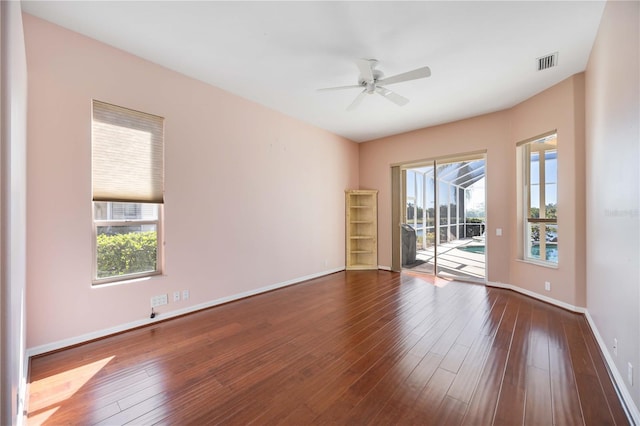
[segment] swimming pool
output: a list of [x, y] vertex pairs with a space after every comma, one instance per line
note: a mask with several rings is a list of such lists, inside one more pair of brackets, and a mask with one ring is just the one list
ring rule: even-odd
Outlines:
[[[553, 262], [558, 262], [558, 253], [557, 244], [546, 243], [546, 260]], [[540, 258], [540, 250], [538, 245], [531, 246], [531, 257], [536, 258]]]
[[456, 247], [460, 250], [468, 252], [480, 254], [484, 254], [485, 252], [485, 246], [477, 245], [473, 246], [468, 246]]
[[[546, 248], [546, 259], [550, 261], [557, 262], [558, 260], [558, 253], [557, 244], [547, 243]], [[462, 246], [457, 248], [463, 251], [480, 254], [485, 254], [485, 246], [481, 245], [475, 245], [471, 246]], [[531, 257], [536, 258], [540, 258], [540, 254], [539, 245], [534, 245], [536, 246], [532, 246], [531, 253]]]

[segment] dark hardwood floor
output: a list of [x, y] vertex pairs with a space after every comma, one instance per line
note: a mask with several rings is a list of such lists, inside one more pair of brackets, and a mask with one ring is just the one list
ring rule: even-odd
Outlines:
[[526, 425], [629, 424], [585, 318], [507, 290], [456, 282], [435, 286], [432, 278], [377, 271], [343, 272], [31, 359], [27, 424], [257, 424], [323, 424]]

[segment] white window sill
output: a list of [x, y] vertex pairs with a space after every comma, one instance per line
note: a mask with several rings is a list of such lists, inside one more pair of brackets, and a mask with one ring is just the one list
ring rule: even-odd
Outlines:
[[558, 264], [549, 262], [539, 261], [527, 259], [516, 259], [517, 262], [529, 264], [533, 265], [547, 268], [552, 269], [558, 269]]
[[160, 277], [165, 275], [161, 272], [158, 272], [150, 274], [136, 277], [124, 277], [118, 281], [118, 279], [102, 281], [92, 281], [92, 288], [99, 288], [108, 287], [138, 282], [145, 281], [155, 278]]

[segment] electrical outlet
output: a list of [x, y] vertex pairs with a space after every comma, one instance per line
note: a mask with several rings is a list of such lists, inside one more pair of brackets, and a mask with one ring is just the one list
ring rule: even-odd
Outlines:
[[496, 228], [496, 236], [502, 236], [502, 228]]
[[184, 300], [188, 300], [189, 298], [189, 290], [183, 290], [182, 293], [182, 299]]
[[618, 354], [618, 343], [617, 338], [614, 338], [613, 343], [613, 353], [616, 357]]
[[547, 291], [551, 291], [551, 283], [549, 281], [545, 281], [545, 290]]
[[159, 306], [168, 304], [168, 296], [167, 294], [163, 294], [161, 295], [157, 295], [152, 297], [151, 300], [151, 307], [153, 308]]
[[181, 300], [180, 291], [174, 291], [173, 294], [173, 301], [175, 302], [179, 302]]
[[633, 367], [631, 363], [629, 361], [628, 366], [628, 381], [631, 386], [633, 386]]

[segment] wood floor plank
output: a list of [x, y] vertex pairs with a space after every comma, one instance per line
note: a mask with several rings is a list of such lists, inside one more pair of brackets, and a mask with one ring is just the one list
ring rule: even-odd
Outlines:
[[548, 312], [547, 307], [539, 307], [533, 306], [532, 309], [529, 345], [528, 350], [527, 365], [533, 366], [539, 369], [549, 371], [549, 332], [548, 328], [549, 324]]
[[615, 421], [609, 407], [608, 402], [604, 393], [592, 359], [588, 350], [578, 323], [577, 318], [572, 321], [563, 323], [563, 325], [569, 347], [569, 352], [577, 386], [584, 420], [586, 425], [614, 425]]
[[553, 416], [551, 396], [551, 386], [550, 382], [549, 371], [540, 369], [534, 366], [526, 366], [526, 396], [524, 416], [524, 425], [549, 425], [553, 424]]
[[530, 343], [529, 334], [531, 322], [531, 304], [527, 301], [523, 300], [520, 304], [512, 340], [510, 345], [508, 358], [498, 399], [493, 423], [496, 425], [505, 425], [522, 424], [524, 420], [524, 415], [526, 395], [526, 372], [528, 352]]
[[492, 306], [472, 343], [468, 354], [465, 358], [447, 394], [452, 397], [468, 404], [480, 378], [483, 368], [492, 345], [499, 325], [504, 314], [506, 303], [506, 298], [497, 296], [496, 301]]
[[398, 388], [381, 407], [375, 418], [372, 419], [372, 424], [379, 425], [387, 425], [395, 423], [397, 419], [411, 409], [418, 397], [437, 369], [443, 358], [440, 354], [427, 353], [419, 362], [411, 373], [398, 387]]
[[[442, 327], [443, 333], [438, 332], [439, 338], [430, 346], [421, 346], [425, 352], [421, 353], [416, 351], [417, 343], [426, 341], [425, 337], [437, 331], [437, 327], [429, 327], [430, 320], [425, 319], [424, 326], [413, 330], [412, 334], [421, 337], [414, 345], [409, 339], [402, 355], [394, 358], [382, 359], [387, 362], [386, 369], [383, 363], [378, 362], [355, 384], [360, 385], [356, 390], [357, 394], [365, 396], [353, 401], [355, 406], [351, 410], [347, 419], [348, 422], [362, 422], [367, 423], [374, 418], [382, 407], [380, 402], [385, 400], [391, 389], [396, 389], [415, 368], [421, 356], [426, 355], [426, 350], [431, 350], [437, 341], [443, 340], [442, 335], [450, 332], [457, 335], [457, 329], [453, 327]], [[463, 322], [467, 319], [474, 318], [478, 304], [474, 303], [460, 304], [460, 310], [451, 312], [455, 318], [461, 318]], [[377, 377], [383, 377], [377, 379], [377, 383], [372, 384], [373, 380], [361, 381], [366, 377]], [[446, 364], [450, 369], [456, 361], [451, 357]], [[445, 356], [443, 363], [448, 360]], [[422, 328], [423, 332], [416, 332]]]
[[389, 399], [389, 395], [394, 393], [393, 390], [399, 388], [404, 382], [414, 371], [417, 366], [421, 362], [422, 358], [407, 351], [402, 358], [393, 363], [381, 379], [369, 390], [363, 390], [364, 395], [349, 412], [346, 418], [347, 423], [360, 423], [369, 424], [383, 408], [383, 403]]
[[398, 424], [435, 424], [434, 420], [440, 406], [445, 399], [448, 389], [453, 381], [455, 374], [449, 371], [438, 368], [416, 399], [412, 407], [401, 415], [397, 420]]
[[316, 359], [301, 368], [294, 374], [284, 380], [278, 387], [277, 391], [273, 394], [267, 407], [249, 419], [246, 419], [246, 423], [253, 423], [258, 425], [273, 424], [277, 424], [281, 422], [289, 423], [289, 421], [284, 421], [298, 408], [304, 405], [304, 415], [310, 415], [312, 419], [317, 415], [310, 411], [304, 402], [305, 398], [301, 394], [315, 386], [325, 374], [329, 374], [331, 370], [338, 371], [347, 368], [346, 363], [340, 361], [330, 354], [326, 354]]
[[467, 404], [447, 395], [443, 400], [435, 414], [434, 418], [429, 420], [429, 422], [435, 425], [460, 425], [467, 408]]
[[524, 425], [544, 425], [553, 424], [553, 415], [551, 391], [549, 348], [548, 313], [546, 307], [533, 306], [531, 318], [526, 373], [526, 395]]
[[569, 355], [569, 348], [562, 324], [567, 319], [570, 314], [560, 311], [550, 309], [548, 312], [550, 324], [554, 324], [557, 326], [548, 328], [549, 346], [550, 371], [551, 391], [554, 423], [558, 424], [571, 426], [584, 424], [583, 415], [570, 356]]
[[615, 388], [605, 363], [604, 358], [597, 344], [594, 336], [585, 318], [580, 318], [578, 321], [588, 350], [592, 358], [593, 364], [601, 384], [611, 412], [615, 423], [622, 426], [628, 422], [626, 415], [623, 408], [620, 404]]
[[409, 276], [386, 271], [346, 271], [212, 308], [30, 359], [28, 424], [138, 424], [252, 424], [256, 425], [353, 424], [491, 425], [496, 424], [627, 424], [596, 342], [584, 318], [511, 291], [479, 285]]
[[449, 350], [444, 358], [440, 367], [454, 373], [458, 372], [463, 362], [469, 351], [470, 347], [459, 343], [455, 343]]
[[520, 300], [516, 298], [512, 298], [507, 301], [504, 314], [500, 321], [493, 344], [482, 368], [482, 372], [475, 388], [464, 417], [462, 424], [467, 425], [488, 425], [493, 424], [495, 410], [503, 379], [517, 317]]
[[[356, 347], [352, 352], [360, 356], [354, 364], [341, 376], [336, 378], [333, 383], [325, 387], [308, 401], [307, 405], [320, 415], [329, 409], [331, 404], [338, 400], [345, 391], [357, 380], [361, 377], [372, 364], [377, 359], [389, 350], [395, 348], [398, 341], [398, 335], [390, 335], [381, 341], [370, 347], [366, 352], [360, 351]], [[458, 292], [449, 290], [447, 297], [454, 299]], [[425, 317], [425, 313], [419, 312], [416, 315], [421, 318]], [[403, 329], [404, 321], [396, 326], [399, 329]], [[440, 308], [439, 306], [434, 308], [433, 314]], [[417, 344], [424, 339], [421, 337], [416, 343]], [[436, 335], [440, 335], [440, 332], [435, 331]], [[446, 314], [451, 316], [451, 310]]]

